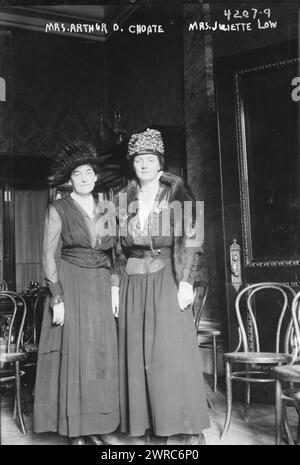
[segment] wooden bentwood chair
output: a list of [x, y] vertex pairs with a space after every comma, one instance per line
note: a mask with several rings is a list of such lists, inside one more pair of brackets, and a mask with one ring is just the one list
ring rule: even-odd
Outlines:
[[[275, 396], [276, 396], [275, 408], [276, 416], [276, 444], [281, 445], [282, 427], [284, 425], [287, 435], [289, 445], [299, 444], [300, 440], [300, 292], [298, 292], [294, 298], [292, 305], [293, 324], [291, 331], [290, 343], [291, 345], [290, 349], [293, 354], [293, 358], [290, 364], [283, 366], [274, 367], [273, 372], [276, 382]], [[295, 442], [288, 423], [287, 406], [294, 406], [298, 415], [298, 420], [297, 437]]]
[[38, 349], [40, 335], [42, 323], [45, 301], [49, 293], [47, 286], [39, 286], [38, 288], [31, 291], [27, 291], [26, 293], [22, 294], [24, 298], [27, 303], [27, 313], [25, 322], [24, 329], [23, 345], [26, 352], [31, 353], [37, 353]]
[[[238, 324], [239, 334], [239, 341], [237, 349], [233, 352], [222, 354], [225, 362], [226, 378], [226, 414], [225, 423], [221, 435], [221, 439], [226, 433], [230, 425], [232, 408], [232, 381], [236, 381], [244, 383], [246, 387], [245, 394], [245, 405], [244, 420], [248, 419], [250, 400], [250, 386], [255, 383], [275, 383], [272, 368], [277, 365], [290, 363], [293, 357], [289, 352], [290, 343], [288, 339], [292, 334], [291, 328], [293, 323], [291, 309], [291, 305], [295, 292], [290, 286], [280, 283], [265, 282], [265, 283], [252, 284], [241, 290], [238, 294], [235, 301], [235, 307]], [[278, 319], [275, 318], [276, 328], [274, 352], [262, 352], [257, 321], [255, 314], [258, 310], [255, 305], [254, 297], [258, 297], [257, 293], [270, 297], [270, 292], [272, 295], [272, 309], [280, 309]], [[244, 365], [246, 369], [234, 371], [232, 371], [232, 366], [237, 364]], [[248, 311], [245, 316], [247, 323], [247, 329], [245, 327], [242, 315], [241, 309]], [[263, 310], [270, 313], [270, 303]], [[251, 332], [251, 337], [249, 337], [249, 329]], [[246, 305], [241, 304], [246, 300]]]
[[194, 283], [194, 291], [196, 291], [196, 294], [193, 306], [193, 309], [195, 321], [195, 326], [197, 331], [197, 335], [204, 336], [206, 340], [210, 337], [211, 341], [202, 341], [198, 342], [198, 346], [204, 348], [208, 348], [212, 349], [213, 359], [213, 391], [216, 392], [217, 388], [217, 380], [218, 376], [217, 365], [217, 338], [222, 334], [218, 329], [207, 326], [201, 322], [201, 319], [207, 298], [209, 289], [209, 285], [207, 281], [198, 281]]
[[0, 353], [0, 383], [3, 385], [9, 385], [13, 382], [15, 386], [15, 392], [14, 415], [19, 421], [21, 432], [26, 435], [26, 431], [23, 418], [21, 396], [21, 371], [20, 366], [21, 362], [27, 358], [27, 354], [22, 351], [21, 348], [23, 333], [23, 328], [26, 315], [26, 303], [22, 296], [12, 291], [0, 291]]
[[8, 286], [6, 281], [3, 279], [1, 279], [0, 282], [0, 291], [8, 290]]

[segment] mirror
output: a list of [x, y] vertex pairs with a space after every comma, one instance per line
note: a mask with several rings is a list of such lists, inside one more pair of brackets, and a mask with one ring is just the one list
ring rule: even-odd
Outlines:
[[300, 265], [300, 198], [299, 121], [299, 102], [292, 98], [294, 87], [291, 82], [299, 75], [299, 60], [295, 59], [246, 70], [236, 73], [236, 95], [240, 177], [244, 250], [245, 266], [267, 266]]

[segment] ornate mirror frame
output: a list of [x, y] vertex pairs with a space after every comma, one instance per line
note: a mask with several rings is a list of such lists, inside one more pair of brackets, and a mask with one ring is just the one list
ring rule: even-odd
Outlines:
[[[282, 61], [252, 68], [241, 70], [235, 73], [235, 104], [239, 168], [240, 193], [241, 215], [243, 250], [244, 265], [251, 268], [264, 267], [295, 266], [300, 266], [300, 252], [297, 250], [296, 256], [283, 258], [269, 257], [271, 258], [260, 257], [254, 258], [253, 249], [253, 238], [251, 220], [249, 174], [249, 169], [248, 164], [249, 160], [248, 145], [251, 141], [247, 141], [247, 125], [250, 121], [246, 121], [246, 114], [244, 89], [245, 78], [256, 73], [267, 73], [270, 71], [282, 70], [282, 67], [298, 64], [298, 76], [300, 75], [299, 70], [300, 64], [299, 59], [295, 58], [290, 60]], [[293, 88], [291, 84], [290, 89], [290, 94]]]

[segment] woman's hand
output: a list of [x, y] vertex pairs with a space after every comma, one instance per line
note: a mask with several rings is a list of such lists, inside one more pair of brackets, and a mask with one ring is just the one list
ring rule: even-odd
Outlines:
[[117, 318], [119, 314], [119, 287], [117, 286], [113, 286], [111, 287], [112, 305], [112, 310], [114, 317], [116, 317]]
[[190, 283], [183, 281], [182, 280], [179, 284], [178, 297], [178, 303], [181, 310], [184, 311], [188, 306], [192, 304], [194, 300], [194, 296], [193, 287]]
[[53, 324], [61, 326], [63, 326], [64, 322], [65, 311], [63, 302], [59, 302], [61, 303], [54, 304], [53, 307], [53, 321], [52, 319]]

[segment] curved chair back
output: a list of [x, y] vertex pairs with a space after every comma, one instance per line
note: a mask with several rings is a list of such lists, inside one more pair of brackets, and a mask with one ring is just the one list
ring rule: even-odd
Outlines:
[[292, 364], [300, 360], [300, 290], [295, 296], [292, 303], [292, 321], [290, 326], [288, 335], [287, 339], [287, 343], [289, 344], [290, 353], [292, 353], [293, 357]]
[[6, 291], [0, 291], [0, 329], [2, 340], [4, 339], [5, 343], [5, 352], [20, 352], [20, 350], [23, 334], [23, 330], [26, 314], [26, 303], [22, 296], [12, 291], [4, 290]]
[[[23, 373], [20, 369], [21, 362], [27, 358], [27, 354], [21, 350], [20, 351], [23, 337], [23, 331], [26, 314], [26, 303], [23, 297], [15, 292], [6, 290], [0, 292], [0, 325], [1, 339], [0, 362], [0, 379], [1, 383], [9, 383], [14, 382], [16, 395], [15, 400], [14, 416], [18, 419], [22, 433], [27, 434], [23, 417], [22, 397], [21, 393], [22, 389], [21, 377]], [[6, 368], [8, 364], [14, 364], [14, 369]], [[3, 340], [5, 346], [3, 349]]]
[[6, 281], [3, 279], [1, 279], [0, 282], [0, 291], [8, 290], [8, 286]]
[[[273, 368], [273, 375], [276, 381], [275, 394], [275, 409], [276, 431], [276, 444], [281, 444], [282, 429], [284, 425], [289, 445], [294, 444], [299, 444], [300, 438], [300, 392], [299, 388], [300, 380], [300, 367], [299, 363], [293, 364], [300, 361], [300, 290], [295, 296], [292, 303], [292, 323], [290, 326], [287, 338], [289, 345], [289, 352], [293, 355], [292, 359], [285, 365], [277, 366]], [[287, 410], [287, 406], [294, 406], [298, 414], [297, 440], [295, 441], [289, 425]]]
[[[267, 282], [262, 282], [250, 285], [241, 290], [236, 297], [235, 306], [236, 314], [238, 322], [240, 338], [238, 348], [235, 350], [238, 350], [242, 344], [244, 352], [248, 352], [252, 351], [261, 352], [261, 347], [259, 333], [257, 322], [255, 315], [254, 306], [255, 305], [254, 298], [257, 294], [267, 290], [271, 290], [274, 291], [274, 295], [281, 306], [281, 310], [277, 319], [275, 345], [275, 352], [279, 354], [282, 343], [284, 346], [284, 352], [288, 354], [289, 350], [290, 340], [293, 334], [293, 321], [291, 309], [293, 299], [296, 293], [289, 285], [281, 283]], [[241, 312], [243, 298], [244, 296], [246, 300], [247, 320], [247, 324], [252, 326], [253, 331], [253, 340], [251, 341], [252, 347], [250, 347], [249, 340]], [[287, 315], [289, 322], [286, 330], [284, 330], [283, 322]], [[290, 315], [286, 314], [291, 311]]]
[[[209, 285], [207, 281], [198, 281], [194, 283], [194, 290], [196, 293], [195, 299], [194, 300], [193, 309], [195, 325], [196, 329], [199, 327], [199, 323], [201, 319], [205, 305], [208, 294], [209, 289]], [[201, 289], [202, 291], [201, 296], [200, 293]], [[197, 311], [196, 308], [197, 304], [198, 306]]]
[[24, 345], [29, 344], [33, 344], [37, 345], [39, 342], [40, 333], [41, 329], [45, 300], [49, 292], [47, 286], [42, 286], [37, 289], [33, 289], [32, 291], [27, 291], [24, 297], [28, 304], [27, 307], [27, 316], [25, 321], [24, 336]]
[[43, 287], [39, 289], [39, 290], [35, 301], [33, 310], [34, 314], [34, 322], [33, 339], [33, 343], [38, 345], [39, 341], [42, 323], [43, 315], [45, 300], [49, 293], [48, 287]]

